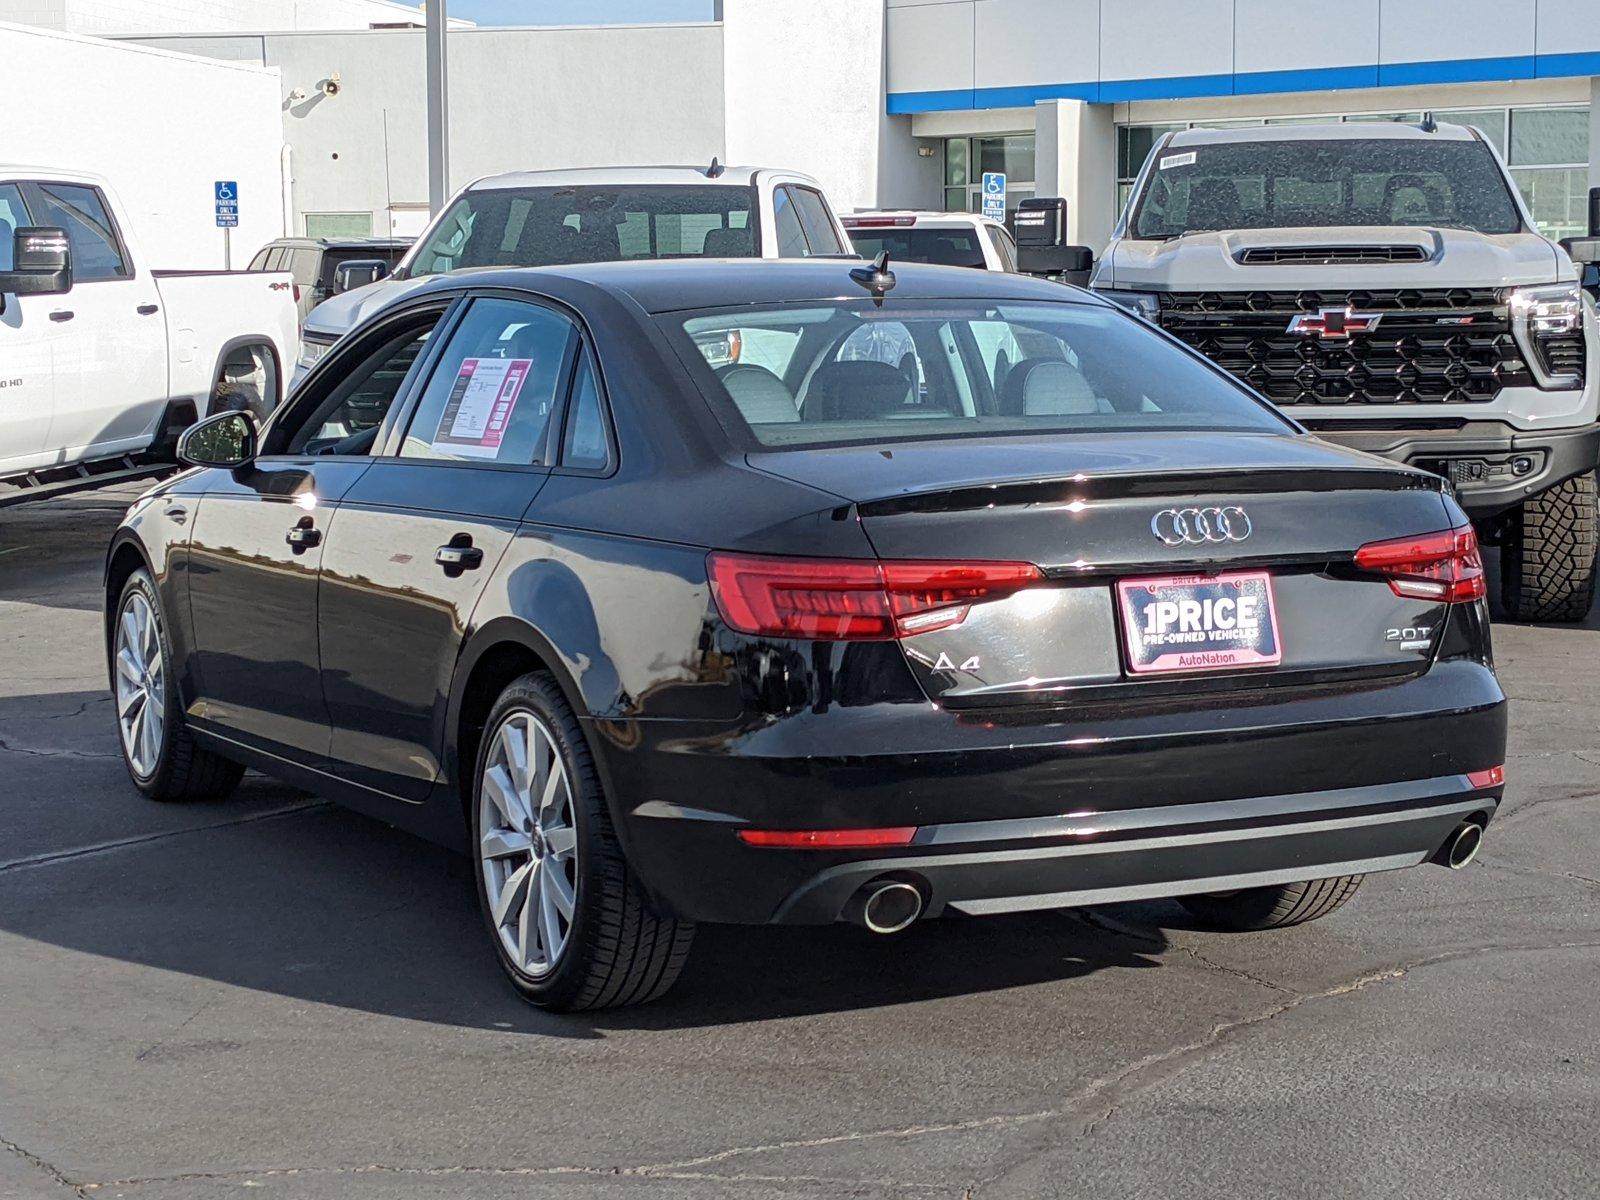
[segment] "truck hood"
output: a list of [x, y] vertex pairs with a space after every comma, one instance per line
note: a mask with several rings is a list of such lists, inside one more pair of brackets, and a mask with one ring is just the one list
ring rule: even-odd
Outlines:
[[369, 316], [416, 291], [428, 282], [431, 277], [386, 279], [331, 297], [311, 310], [304, 323], [305, 333], [338, 338]]
[[[1506, 286], [1574, 280], [1577, 272], [1563, 251], [1538, 234], [1489, 235], [1465, 230], [1394, 226], [1390, 227], [1316, 227], [1191, 233], [1168, 241], [1119, 239], [1102, 259], [1093, 285], [1132, 290], [1173, 291], [1319, 290]], [[1360, 264], [1280, 263], [1245, 265], [1238, 260], [1247, 249], [1358, 247], [1364, 246], [1416, 246], [1425, 254], [1424, 260]]]

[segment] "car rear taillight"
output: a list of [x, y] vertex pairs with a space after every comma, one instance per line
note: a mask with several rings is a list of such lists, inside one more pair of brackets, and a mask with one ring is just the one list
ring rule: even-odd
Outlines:
[[708, 575], [718, 610], [728, 626], [742, 633], [815, 640], [890, 640], [954, 626], [964, 620], [972, 604], [1004, 598], [1043, 579], [1043, 573], [1034, 564], [1015, 562], [888, 561], [785, 558], [714, 552], [708, 556]]
[[301, 298], [301, 290], [298, 284], [294, 284], [293, 287], [293, 295], [294, 301], [298, 304]]
[[909, 845], [918, 830], [916, 826], [819, 830], [739, 830], [737, 836], [748, 845], [771, 848], [806, 849], [851, 849]]
[[1358, 568], [1385, 576], [1394, 594], [1404, 597], [1455, 603], [1481, 599], [1486, 593], [1486, 580], [1475, 532], [1469, 524], [1449, 530], [1370, 543], [1359, 548], [1354, 557]]

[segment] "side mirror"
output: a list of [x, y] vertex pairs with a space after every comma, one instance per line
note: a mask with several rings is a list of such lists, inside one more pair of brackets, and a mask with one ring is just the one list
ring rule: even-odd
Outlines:
[[[1085, 283], [1093, 266], [1094, 256], [1091, 247], [1076, 245], [1046, 246], [1019, 246], [1017, 254], [1019, 272], [1034, 275], [1063, 275], [1080, 277]], [[1079, 278], [1070, 278], [1068, 282], [1081, 282]]]
[[180, 436], [177, 446], [178, 457], [184, 462], [195, 466], [224, 468], [238, 466], [253, 460], [257, 451], [257, 429], [254, 420], [247, 412], [228, 411], [215, 414], [191, 426]]
[[1067, 244], [1067, 201], [1061, 197], [1032, 197], [1020, 203], [1013, 219], [1014, 233], [1018, 248], [1017, 256], [1019, 273], [1044, 276], [1066, 276], [1066, 282], [1079, 285], [1086, 284], [1093, 265], [1093, 252], [1089, 247]]
[[351, 260], [340, 263], [335, 267], [333, 284], [331, 290], [331, 294], [338, 294], [371, 284], [387, 277], [390, 273], [389, 263], [380, 259]]
[[16, 228], [13, 241], [12, 270], [0, 273], [0, 295], [64, 294], [72, 289], [72, 271], [70, 247], [66, 231], [58, 227], [23, 226]]

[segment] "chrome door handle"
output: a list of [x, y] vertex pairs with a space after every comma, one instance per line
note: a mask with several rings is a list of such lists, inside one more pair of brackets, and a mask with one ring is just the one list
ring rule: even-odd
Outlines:
[[311, 517], [307, 516], [302, 518], [296, 526], [288, 531], [285, 538], [286, 542], [296, 554], [302, 553], [307, 549], [318, 546], [322, 538], [321, 531], [313, 527]]
[[483, 551], [471, 545], [470, 535], [457, 535], [450, 544], [439, 547], [436, 551], [435, 562], [443, 568], [447, 575], [457, 575], [466, 570], [475, 570], [481, 566], [483, 559]]

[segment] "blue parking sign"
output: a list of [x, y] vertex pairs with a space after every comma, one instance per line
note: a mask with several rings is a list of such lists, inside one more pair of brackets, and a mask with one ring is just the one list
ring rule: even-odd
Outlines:
[[214, 186], [215, 218], [217, 227], [229, 228], [238, 226], [238, 186], [236, 181], [215, 181]]
[[982, 215], [998, 221], [1005, 221], [1007, 176], [1003, 173], [995, 172], [987, 172], [982, 175]]

